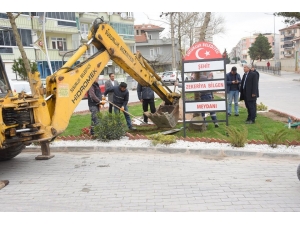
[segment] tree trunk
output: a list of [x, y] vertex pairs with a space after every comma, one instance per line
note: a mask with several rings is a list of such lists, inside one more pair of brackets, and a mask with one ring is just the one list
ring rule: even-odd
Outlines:
[[26, 53], [22, 44], [20, 36], [18, 32], [15, 20], [16, 19], [11, 12], [7, 12], [7, 15], [10, 21], [10, 22], [14, 36], [15, 36], [16, 42], [17, 45], [21, 54], [27, 73], [30, 73], [31, 71], [29, 61], [27, 57]]
[[[200, 33], [199, 42], [205, 41], [205, 33], [207, 29], [208, 25], [210, 21], [211, 12], [206, 12], [205, 15], [204, 21], [202, 27], [201, 25]], [[199, 92], [195, 92], [194, 95], [194, 100], [200, 100], [201, 98], [201, 93]], [[194, 74], [196, 75], [194, 76], [195, 80], [200, 80], [200, 74], [204, 72], [198, 72]], [[197, 113], [195, 113], [194, 112], [193, 117], [199, 116], [201, 114]]]
[[30, 86], [32, 95], [35, 95], [35, 89], [31, 78], [30, 80], [31, 69], [30, 64], [23, 46], [20, 36], [18, 32], [17, 26], [15, 21], [16, 19], [20, 14], [20, 13], [15, 16], [10, 12], [7, 12], [7, 14], [8, 18], [9, 18], [13, 33], [15, 37], [16, 43], [18, 47], [21, 54], [21, 56], [23, 60], [26, 72], [27, 72], [27, 78], [29, 81]]

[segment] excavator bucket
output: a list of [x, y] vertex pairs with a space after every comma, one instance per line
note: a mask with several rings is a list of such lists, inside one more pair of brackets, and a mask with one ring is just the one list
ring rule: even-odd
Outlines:
[[176, 125], [178, 121], [179, 115], [179, 104], [174, 104], [176, 105], [160, 105], [158, 109], [155, 113], [145, 112], [144, 114], [159, 128], [174, 128]]

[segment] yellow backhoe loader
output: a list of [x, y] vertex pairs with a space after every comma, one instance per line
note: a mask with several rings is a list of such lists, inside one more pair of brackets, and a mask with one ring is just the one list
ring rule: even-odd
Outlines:
[[[155, 114], [147, 113], [147, 116], [159, 127], [173, 127], [177, 124], [179, 113], [179, 102], [180, 94], [172, 91], [166, 86], [140, 53], [133, 54], [115, 30], [101, 18], [97, 18], [94, 22], [89, 34], [87, 43], [81, 45], [71, 58], [58, 70], [46, 78], [46, 88], [43, 88], [39, 73], [28, 74], [28, 77], [31, 89], [31, 94], [27, 94], [23, 92], [13, 95], [2, 63], [1, 61], [0, 106], [0, 160], [7, 160], [12, 158], [19, 154], [26, 146], [38, 141], [41, 145], [42, 155], [37, 156], [36, 159], [47, 159], [51, 158], [49, 143], [53, 140], [67, 128], [71, 116], [74, 110], [94, 81], [111, 59], [139, 83], [145, 86], [149, 86], [163, 101]], [[98, 52], [74, 67], [74, 63], [84, 54], [92, 43], [98, 50]]]

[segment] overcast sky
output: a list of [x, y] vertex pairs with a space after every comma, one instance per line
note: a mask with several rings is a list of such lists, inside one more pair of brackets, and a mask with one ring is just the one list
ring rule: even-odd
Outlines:
[[[256, 32], [269, 33], [274, 33], [274, 16], [271, 14], [274, 12], [216, 12], [215, 11], [216, 15], [224, 17], [225, 34], [220, 34], [213, 37], [214, 44], [222, 53], [226, 47], [228, 54], [232, 49], [237, 43], [240, 39], [244, 37], [248, 37]], [[161, 26], [166, 28], [167, 31], [162, 34], [166, 34], [169, 30], [169, 25], [164, 23], [160, 16], [161, 12], [134, 12], [135, 24], [150, 23]], [[275, 17], [275, 33], [279, 33], [279, 30], [287, 26], [282, 22], [284, 18], [280, 17]]]

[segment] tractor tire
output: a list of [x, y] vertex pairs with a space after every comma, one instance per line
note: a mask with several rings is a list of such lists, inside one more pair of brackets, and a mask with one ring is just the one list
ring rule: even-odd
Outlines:
[[0, 161], [4, 161], [9, 160], [13, 158], [22, 152], [22, 151], [25, 147], [25, 145], [23, 144], [19, 144], [21, 145], [17, 145], [9, 147], [4, 149], [0, 149]]
[[299, 163], [297, 170], [297, 176], [300, 182], [300, 165]]

